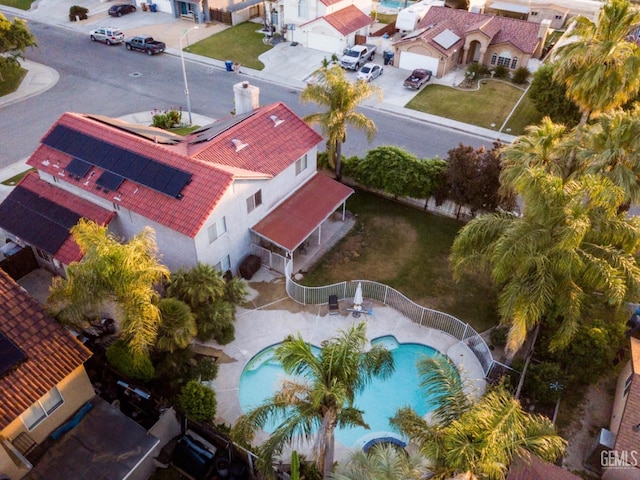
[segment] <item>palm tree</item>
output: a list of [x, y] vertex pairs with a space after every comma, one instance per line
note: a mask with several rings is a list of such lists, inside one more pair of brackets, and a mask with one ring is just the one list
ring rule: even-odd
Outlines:
[[225, 292], [225, 282], [220, 272], [210, 265], [198, 262], [196, 266], [187, 270], [181, 269], [172, 274], [169, 284], [167, 286], [167, 295], [182, 300], [193, 308], [196, 308], [224, 296]]
[[271, 420], [280, 421], [279, 425], [260, 448], [266, 472], [270, 469], [274, 456], [280, 454], [284, 446], [301, 437], [308, 439], [315, 436], [314, 460], [323, 477], [328, 479], [333, 469], [334, 455], [334, 432], [337, 427], [367, 426], [363, 419], [363, 412], [354, 406], [355, 395], [365, 388], [374, 377], [386, 378], [392, 374], [394, 366], [391, 353], [383, 347], [376, 345], [367, 350], [366, 323], [359, 323], [323, 343], [320, 352], [316, 355], [309, 344], [304, 341], [301, 336], [290, 336], [276, 349], [275, 357], [281, 362], [285, 373], [295, 376], [293, 380], [283, 380], [280, 390], [262, 404], [239, 418], [232, 430], [232, 437], [250, 442], [255, 431], [261, 429]]
[[153, 230], [148, 227], [124, 244], [105, 228], [85, 219], [81, 219], [70, 231], [84, 256], [81, 262], [69, 264], [66, 280], [60, 277], [54, 278], [47, 302], [49, 309], [66, 325], [83, 326], [87, 317], [94, 316], [104, 302], [114, 301], [119, 309], [119, 320], [122, 338], [128, 345], [135, 359], [140, 355], [146, 356], [149, 348], [153, 346], [161, 319], [157, 303], [158, 295], [154, 287], [169, 277], [169, 270], [160, 263]]
[[194, 316], [186, 303], [174, 298], [163, 298], [158, 303], [158, 307], [160, 311], [162, 320], [156, 341], [156, 349], [160, 351], [171, 352], [186, 348], [191, 342], [197, 334], [197, 328]]
[[405, 451], [395, 446], [388, 444], [374, 446], [367, 453], [360, 449], [353, 452], [346, 463], [338, 466], [335, 473], [331, 476], [332, 480], [420, 480], [427, 478], [428, 468], [428, 463], [425, 457], [419, 454], [409, 454]]
[[512, 460], [529, 452], [547, 461], [555, 461], [564, 451], [567, 442], [557, 435], [550, 420], [542, 416], [527, 414], [503, 385], [494, 386], [475, 403], [471, 402], [467, 388], [460, 380], [457, 370], [446, 357], [437, 356], [420, 359], [418, 366], [425, 392], [433, 402], [439, 405], [432, 414], [430, 423], [421, 417], [409, 406], [399, 410], [391, 420], [392, 425], [407, 436], [419, 447], [420, 451], [431, 463], [432, 478], [444, 480], [454, 478], [503, 480]]
[[634, 256], [640, 243], [640, 219], [628, 219], [618, 210], [625, 197], [625, 192], [606, 178], [586, 175], [565, 182], [539, 168], [527, 168], [515, 182], [515, 190], [522, 197], [525, 207], [522, 217], [505, 214], [484, 215], [471, 221], [458, 234], [452, 248], [452, 259], [455, 276], [459, 277], [464, 270], [488, 270], [499, 289], [498, 305], [501, 321], [510, 327], [507, 346], [511, 355], [523, 344], [528, 332], [545, 318], [562, 319], [551, 346], [552, 350], [561, 348], [571, 339], [590, 301], [620, 305], [638, 292], [640, 285], [640, 269]]
[[330, 166], [335, 168], [337, 180], [341, 180], [342, 143], [346, 142], [347, 127], [351, 126], [364, 131], [369, 141], [372, 140], [377, 130], [374, 122], [361, 113], [354, 111], [361, 102], [375, 93], [381, 98], [382, 93], [379, 89], [364, 81], [351, 82], [339, 66], [335, 65], [332, 67], [319, 69], [319, 82], [307, 86], [301, 94], [301, 101], [306, 102], [312, 101], [327, 109], [325, 111], [308, 115], [303, 119], [310, 124], [319, 124], [322, 134], [327, 137], [327, 147], [328, 159]]
[[636, 105], [633, 109], [625, 111], [617, 110], [601, 115], [596, 123], [587, 127], [582, 138], [577, 155], [585, 173], [597, 174], [605, 176], [625, 191], [625, 204], [640, 203], [640, 185], [638, 181], [640, 177], [640, 106]]
[[563, 82], [567, 88], [567, 95], [578, 105], [582, 112], [581, 125], [585, 125], [591, 114], [599, 114], [623, 105], [636, 96], [640, 89], [640, 49], [628, 35], [640, 24], [640, 12], [627, 0], [612, 0], [604, 4], [596, 23], [584, 17], [578, 17], [574, 34], [577, 40], [559, 48], [557, 57], [553, 60], [556, 65], [554, 79]]

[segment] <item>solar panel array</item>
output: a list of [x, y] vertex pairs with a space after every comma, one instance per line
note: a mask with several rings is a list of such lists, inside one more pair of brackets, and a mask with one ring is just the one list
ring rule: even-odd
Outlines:
[[35, 246], [51, 254], [57, 252], [69, 235], [69, 230], [78, 223], [81, 216], [78, 214], [18, 185], [0, 205], [0, 228], [11, 232], [21, 238], [27, 243]]
[[25, 356], [24, 352], [11, 341], [4, 334], [0, 333], [0, 377], [12, 370]]
[[[191, 180], [191, 174], [120, 147], [62, 125], [57, 125], [48, 136], [44, 138], [43, 143], [62, 152], [74, 157], [66, 169], [71, 175], [82, 178], [93, 165], [105, 171], [96, 181], [97, 185], [107, 190], [115, 191], [125, 179], [130, 180], [172, 197], [181, 198], [181, 191]], [[88, 163], [89, 169], [83, 170]], [[83, 176], [78, 173], [84, 171]]]

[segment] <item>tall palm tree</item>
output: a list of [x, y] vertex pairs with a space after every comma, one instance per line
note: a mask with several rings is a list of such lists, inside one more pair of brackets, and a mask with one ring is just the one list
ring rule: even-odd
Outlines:
[[156, 341], [156, 349], [160, 351], [171, 352], [186, 348], [196, 336], [197, 332], [197, 327], [194, 316], [186, 303], [174, 298], [163, 298], [158, 303], [158, 307], [160, 311], [162, 320]]
[[555, 349], [563, 347], [571, 339], [590, 301], [619, 305], [638, 293], [640, 286], [640, 268], [634, 256], [640, 244], [640, 219], [627, 217], [618, 211], [626, 193], [607, 178], [587, 175], [565, 182], [539, 168], [528, 168], [515, 181], [515, 189], [524, 201], [523, 216], [500, 214], [485, 215], [470, 221], [458, 234], [451, 249], [454, 274], [459, 277], [466, 269], [488, 271], [500, 291], [498, 296], [501, 321], [510, 327], [507, 346], [511, 355], [519, 349], [529, 331], [545, 318], [562, 319], [551, 346]]
[[633, 109], [625, 111], [617, 110], [601, 115], [595, 123], [587, 127], [581, 140], [577, 155], [582, 165], [582, 170], [586, 173], [596, 174], [605, 176], [625, 191], [625, 202], [628, 204], [640, 202], [640, 184], [638, 180], [640, 176], [640, 106], [636, 105]]
[[276, 349], [275, 356], [281, 363], [286, 373], [295, 376], [293, 380], [283, 381], [280, 390], [262, 404], [239, 418], [232, 430], [232, 437], [250, 442], [255, 431], [263, 428], [270, 420], [281, 422], [260, 449], [266, 472], [270, 469], [274, 456], [282, 452], [283, 447], [300, 437], [307, 439], [315, 437], [314, 461], [326, 479], [333, 470], [334, 457], [334, 432], [337, 427], [367, 426], [362, 416], [363, 412], [354, 406], [355, 395], [362, 391], [374, 377], [386, 378], [392, 374], [394, 365], [391, 353], [378, 344], [367, 351], [366, 324], [360, 322], [323, 343], [320, 352], [316, 355], [309, 344], [304, 341], [301, 336], [290, 336]]
[[429, 422], [408, 407], [399, 410], [391, 420], [392, 425], [407, 436], [419, 447], [420, 451], [431, 463], [432, 478], [444, 480], [454, 478], [503, 480], [512, 460], [529, 452], [549, 461], [555, 461], [563, 452], [566, 445], [565, 440], [558, 436], [550, 420], [542, 416], [527, 414], [503, 385], [494, 386], [475, 403], [470, 401], [468, 388], [460, 381], [458, 373], [446, 357], [424, 357], [418, 364], [425, 390], [431, 401], [440, 405], [433, 413]]
[[182, 268], [172, 274], [169, 284], [167, 286], [167, 295], [180, 299], [192, 307], [195, 308], [223, 297], [225, 293], [225, 281], [220, 272], [211, 265], [198, 262], [196, 266], [186, 270]]
[[369, 141], [373, 139], [377, 130], [374, 122], [363, 114], [355, 110], [361, 102], [375, 93], [382, 97], [381, 90], [364, 81], [351, 82], [339, 66], [335, 65], [329, 68], [320, 68], [319, 73], [319, 81], [306, 87], [301, 94], [301, 101], [306, 102], [314, 102], [327, 109], [325, 111], [308, 115], [303, 119], [310, 124], [318, 124], [323, 135], [327, 136], [327, 151], [330, 166], [335, 168], [336, 178], [341, 181], [341, 170], [342, 144], [346, 141], [347, 127], [351, 126], [364, 131]]
[[360, 449], [353, 452], [345, 463], [338, 466], [335, 473], [331, 476], [332, 480], [421, 480], [427, 478], [429, 464], [425, 457], [419, 454], [408, 454], [403, 450], [389, 444], [373, 446], [367, 453]]
[[82, 326], [87, 316], [95, 315], [104, 301], [114, 301], [119, 309], [119, 320], [122, 336], [135, 358], [140, 355], [147, 355], [149, 348], [153, 346], [161, 319], [156, 303], [158, 295], [154, 287], [169, 277], [169, 269], [160, 263], [153, 230], [149, 226], [126, 243], [122, 243], [105, 228], [85, 219], [81, 219], [70, 231], [84, 256], [81, 262], [69, 264], [66, 279], [55, 277], [47, 301], [49, 309], [64, 323], [76, 326]]
[[640, 47], [628, 36], [640, 23], [640, 11], [627, 0], [612, 0], [604, 4], [596, 23], [582, 16], [576, 20], [577, 24], [574, 33], [576, 40], [559, 48], [555, 60], [556, 68], [553, 79], [563, 82], [567, 88], [567, 95], [578, 105], [582, 112], [581, 125], [585, 125], [592, 114], [599, 114], [623, 105], [636, 96], [640, 90]]

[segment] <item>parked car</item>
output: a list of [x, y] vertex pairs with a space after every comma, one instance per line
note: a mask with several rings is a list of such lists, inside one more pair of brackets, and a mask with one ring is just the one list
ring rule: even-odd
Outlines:
[[430, 70], [420, 69], [415, 69], [411, 74], [404, 82], [403, 84], [405, 87], [417, 90], [419, 89], [430, 80], [432, 76], [432, 72]]
[[117, 4], [110, 7], [108, 13], [111, 16], [116, 17], [120, 17], [125, 14], [131, 13], [136, 11], [136, 7], [132, 4]]
[[373, 63], [369, 62], [364, 65], [357, 73], [357, 78], [365, 81], [369, 82], [383, 74], [383, 69], [380, 65]]
[[124, 33], [120, 30], [116, 28], [110, 27], [100, 27], [90, 32], [90, 39], [93, 41], [99, 41], [104, 43], [108, 45], [124, 43], [125, 37]]

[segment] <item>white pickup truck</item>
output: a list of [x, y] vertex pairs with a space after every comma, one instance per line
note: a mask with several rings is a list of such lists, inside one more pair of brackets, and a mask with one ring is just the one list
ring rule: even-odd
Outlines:
[[358, 70], [360, 66], [369, 61], [373, 60], [376, 49], [376, 45], [367, 44], [362, 45], [357, 45], [346, 49], [340, 61], [340, 66], [347, 69]]

